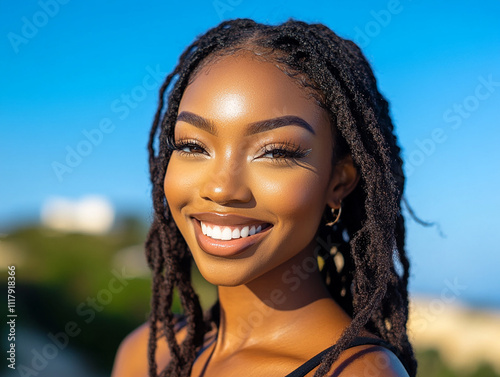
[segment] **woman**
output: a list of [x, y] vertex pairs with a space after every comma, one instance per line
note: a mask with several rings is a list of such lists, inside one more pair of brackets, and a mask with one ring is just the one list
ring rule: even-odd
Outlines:
[[[222, 23], [197, 39], [181, 56], [179, 63], [161, 87], [159, 104], [150, 135], [149, 149], [155, 216], [146, 244], [148, 262], [154, 274], [151, 320], [127, 337], [118, 353], [113, 376], [366, 376], [415, 376], [416, 364], [406, 331], [408, 309], [407, 286], [409, 264], [404, 251], [404, 222], [400, 207], [404, 183], [402, 164], [386, 102], [377, 89], [374, 75], [358, 47], [319, 24], [312, 25], [292, 20], [277, 26], [261, 25], [245, 18]], [[192, 258], [206, 280], [218, 286], [218, 303], [204, 316], [197, 296], [190, 283], [190, 271]], [[170, 311], [175, 287], [185, 311], [180, 319]]]

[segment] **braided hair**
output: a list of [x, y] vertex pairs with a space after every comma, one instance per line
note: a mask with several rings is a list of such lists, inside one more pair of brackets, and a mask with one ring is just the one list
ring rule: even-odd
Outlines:
[[[197, 351], [203, 346], [204, 336], [213, 323], [218, 324], [216, 311], [212, 310], [212, 316], [203, 313], [198, 297], [191, 284], [191, 254], [171, 215], [165, 196], [163, 181], [172, 151], [171, 144], [180, 101], [186, 88], [200, 68], [217, 57], [245, 49], [273, 62], [286, 73], [314, 92], [318, 102], [329, 114], [336, 144], [335, 159], [350, 155], [360, 175], [359, 185], [343, 200], [342, 220], [332, 227], [319, 226], [318, 236], [333, 240], [337, 246], [323, 255], [324, 263], [321, 272], [330, 294], [352, 319], [333, 349], [325, 356], [314, 376], [325, 376], [338, 356], [364, 328], [393, 345], [410, 376], [416, 375], [416, 362], [407, 335], [408, 301], [407, 286], [409, 274], [409, 264], [405, 251], [405, 227], [401, 207], [404, 179], [400, 154], [389, 113], [388, 103], [379, 92], [373, 72], [357, 45], [338, 36], [326, 26], [291, 20], [276, 26], [260, 24], [248, 19], [237, 19], [223, 22], [200, 36], [183, 52], [176, 67], [166, 78], [160, 89], [158, 106], [150, 133], [148, 148], [154, 210], [154, 218], [146, 242], [147, 261], [153, 273], [148, 356], [150, 377], [165, 376], [189, 376]], [[180, 345], [175, 338], [175, 318], [171, 308], [175, 289], [178, 293], [186, 321], [187, 335]], [[158, 338], [165, 336], [170, 352], [170, 362], [159, 372], [155, 359]]]

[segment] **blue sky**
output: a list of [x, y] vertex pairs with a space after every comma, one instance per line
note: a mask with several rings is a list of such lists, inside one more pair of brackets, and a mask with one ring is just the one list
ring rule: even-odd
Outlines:
[[[277, 23], [290, 17], [326, 24], [342, 36], [357, 41], [372, 64], [382, 91], [391, 103], [391, 110], [406, 160], [408, 179], [406, 197], [421, 218], [439, 223], [444, 237], [434, 228], [424, 228], [408, 220], [408, 250], [413, 263], [411, 291], [440, 293], [454, 280], [463, 288], [456, 296], [476, 303], [500, 305], [498, 297], [500, 254], [494, 235], [498, 232], [500, 165], [500, 1], [467, 2], [395, 1], [318, 1], [314, 2], [229, 0], [182, 2], [152, 1], [88, 1], [48, 0], [20, 2], [5, 0], [0, 3], [0, 231], [8, 231], [14, 224], [38, 220], [42, 204], [52, 195], [76, 199], [89, 194], [107, 196], [118, 210], [147, 214], [150, 206], [147, 170], [146, 141], [156, 104], [157, 88], [164, 75], [172, 69], [179, 55], [193, 38], [224, 19], [250, 17], [262, 22]], [[68, 158], [72, 164], [71, 171], [53, 170], [59, 163], [67, 165]], [[86, 156], [68, 157], [79, 146]]]

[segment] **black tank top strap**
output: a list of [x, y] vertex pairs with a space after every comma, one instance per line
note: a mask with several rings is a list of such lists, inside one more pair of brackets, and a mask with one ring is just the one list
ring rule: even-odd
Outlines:
[[398, 355], [398, 352], [396, 348], [389, 343], [383, 340], [378, 338], [366, 337], [356, 337], [350, 344], [346, 349], [351, 348], [358, 346], [365, 345], [377, 345], [385, 348], [388, 349], [396, 355]]
[[[304, 376], [318, 366], [321, 362], [324, 356], [333, 349], [336, 345], [333, 345], [318, 354], [284, 377], [302, 377]], [[374, 345], [381, 346], [388, 349], [397, 355], [396, 349], [391, 345], [385, 341], [381, 339], [368, 337], [357, 337], [352, 341], [346, 349], [352, 348], [357, 346], [366, 345]]]
[[187, 320], [185, 316], [181, 315], [174, 315], [174, 325], [173, 327], [174, 333], [177, 333], [182, 329], [187, 326]]
[[[177, 333], [185, 327], [187, 326], [187, 321], [185, 316], [174, 314], [173, 323], [173, 327], [174, 333]], [[158, 339], [164, 336], [165, 336], [163, 326], [158, 327], [157, 337]]]

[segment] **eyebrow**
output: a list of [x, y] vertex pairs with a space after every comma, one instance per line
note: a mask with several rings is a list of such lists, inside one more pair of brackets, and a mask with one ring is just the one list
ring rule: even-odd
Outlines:
[[[269, 119], [255, 122], [248, 124], [245, 134], [247, 136], [286, 126], [293, 125], [303, 128], [315, 135], [315, 132], [311, 125], [303, 119], [297, 116], [283, 116]], [[177, 116], [177, 121], [183, 121], [203, 130], [213, 135], [217, 136], [217, 130], [214, 122], [193, 113], [187, 111], [183, 111]]]

